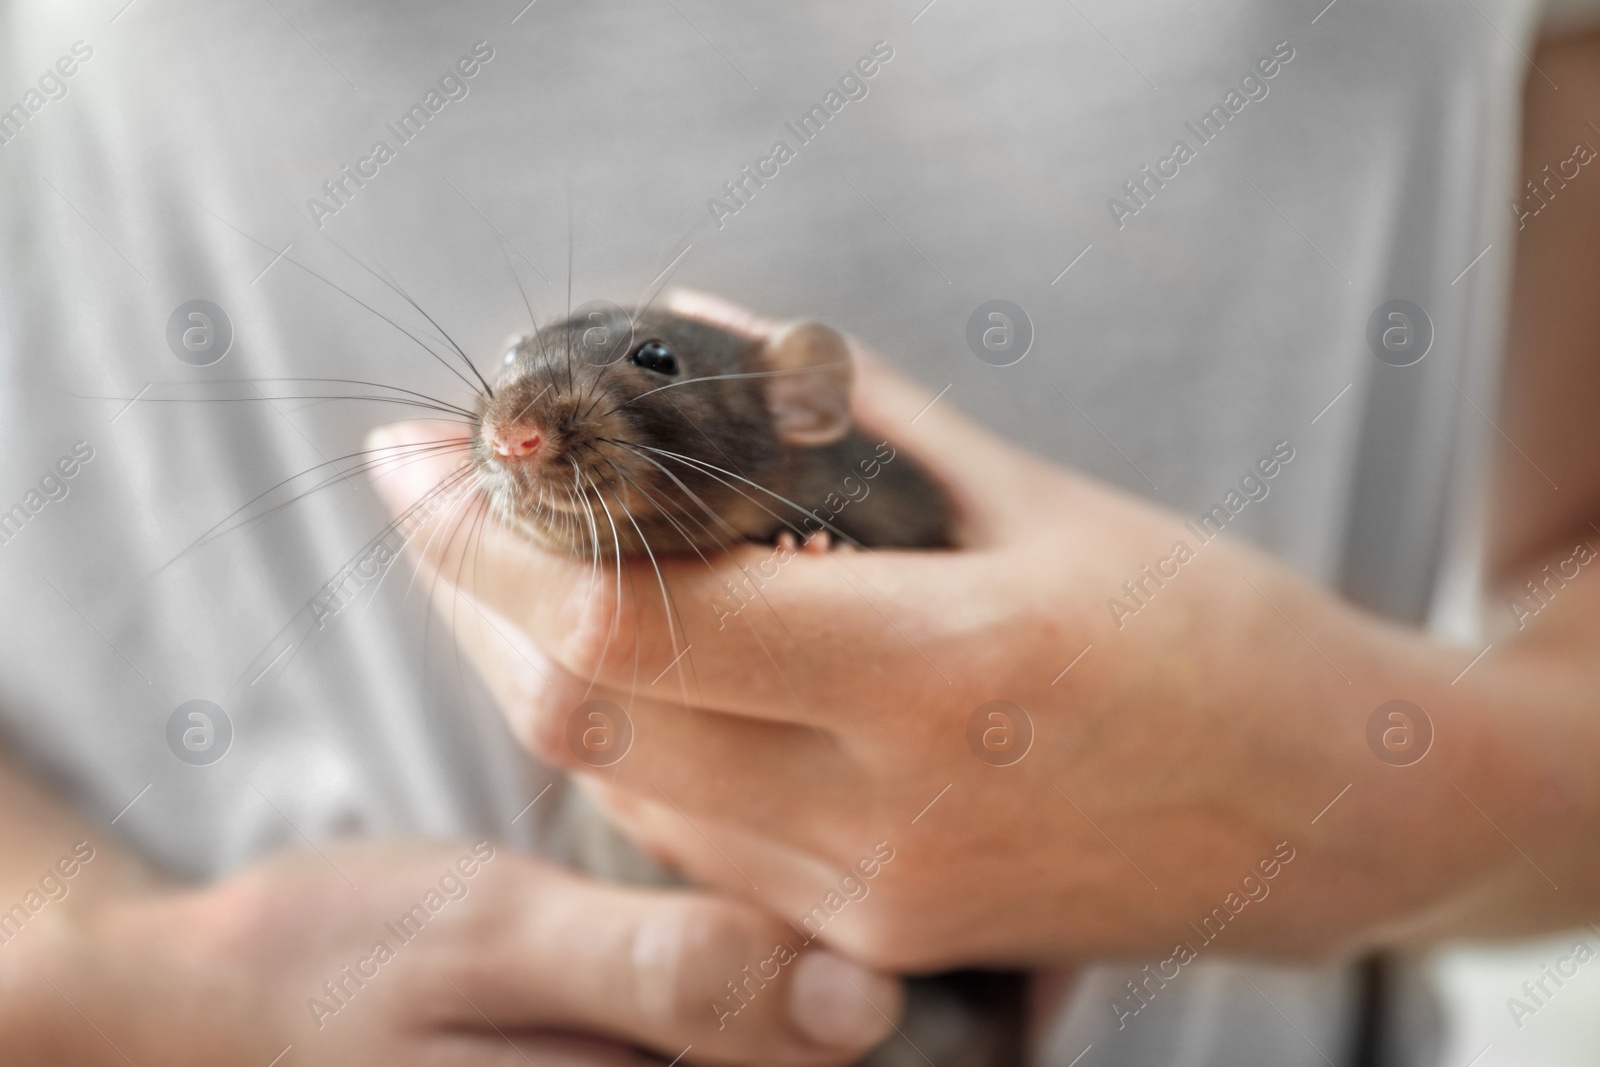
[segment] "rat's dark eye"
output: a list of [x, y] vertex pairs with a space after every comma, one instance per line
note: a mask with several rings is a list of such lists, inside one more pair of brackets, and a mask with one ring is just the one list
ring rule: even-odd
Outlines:
[[636, 349], [631, 357], [631, 362], [640, 367], [661, 374], [671, 376], [678, 374], [679, 368], [677, 359], [666, 345], [658, 340], [649, 340]]

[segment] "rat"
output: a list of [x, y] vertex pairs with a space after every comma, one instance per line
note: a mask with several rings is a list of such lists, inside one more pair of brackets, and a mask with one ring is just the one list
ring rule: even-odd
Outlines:
[[471, 455], [483, 490], [498, 517], [544, 547], [586, 556], [705, 553], [743, 542], [771, 543], [787, 534], [824, 549], [834, 540], [861, 547], [949, 548], [950, 515], [943, 494], [925, 473], [886, 442], [870, 441], [850, 421], [851, 356], [840, 333], [818, 322], [793, 323], [759, 340], [674, 312], [646, 309], [630, 315], [610, 306], [548, 327], [512, 345], [491, 397], [484, 399]]
[[[607, 304], [516, 340], [506, 352], [504, 370], [481, 405], [471, 453], [481, 489], [499, 519], [547, 549], [581, 555], [706, 554], [742, 543], [804, 542], [808, 551], [827, 551], [834, 542], [851, 548], [952, 548], [950, 506], [932, 478], [910, 460], [857, 431], [850, 419], [851, 355], [846, 338], [821, 322], [792, 322], [759, 339], [671, 311], [644, 309], [631, 314]], [[1027, 988], [1021, 972], [968, 970], [909, 979], [901, 1035], [945, 1067], [1012, 1067], [1023, 1060]], [[911, 1060], [895, 1039], [862, 1060], [863, 1067], [891, 1067]]]

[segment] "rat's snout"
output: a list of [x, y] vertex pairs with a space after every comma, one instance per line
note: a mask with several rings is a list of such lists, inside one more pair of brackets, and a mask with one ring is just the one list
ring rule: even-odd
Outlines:
[[506, 424], [492, 424], [487, 427], [487, 441], [492, 451], [500, 458], [523, 460], [533, 457], [540, 451], [544, 443], [544, 436], [536, 425], [526, 420], [517, 420]]
[[532, 475], [566, 453], [570, 429], [568, 423], [575, 400], [570, 389], [563, 389], [542, 364], [520, 365], [511, 368], [498, 382], [481, 415], [480, 444], [485, 460]]

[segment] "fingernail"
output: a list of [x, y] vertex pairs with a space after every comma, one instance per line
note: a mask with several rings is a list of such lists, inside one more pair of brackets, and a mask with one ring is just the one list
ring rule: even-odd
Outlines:
[[815, 949], [806, 953], [797, 961], [789, 995], [789, 1009], [792, 1022], [804, 1035], [820, 1044], [836, 1047], [867, 1047], [888, 1033], [901, 1008], [902, 994], [899, 982], [879, 975], [833, 952]]

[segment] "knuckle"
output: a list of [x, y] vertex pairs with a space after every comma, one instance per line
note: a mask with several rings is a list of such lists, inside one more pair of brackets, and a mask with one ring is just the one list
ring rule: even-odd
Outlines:
[[547, 765], [568, 768], [576, 766], [578, 762], [568, 743], [568, 719], [582, 699], [585, 688], [577, 679], [563, 671], [557, 670], [550, 677], [547, 685], [525, 703], [521, 713], [512, 724], [513, 733], [526, 750]]
[[527, 751], [540, 762], [550, 767], [565, 768], [570, 765], [571, 759], [564, 743], [564, 730], [558, 728], [555, 717], [536, 709], [525, 716], [515, 732], [518, 740]]
[[724, 992], [723, 985], [734, 978], [753, 955], [756, 941], [755, 921], [740, 921], [733, 908], [699, 901], [683, 904], [670, 921], [646, 920], [635, 923], [629, 933], [627, 947], [631, 988], [629, 994], [641, 1018], [650, 1024], [681, 1030], [706, 1027], [717, 1019], [712, 1003]]
[[925, 946], [920, 946], [893, 931], [881, 929], [863, 929], [845, 932], [830, 940], [831, 946], [868, 968], [885, 973], [910, 973], [928, 969], [932, 959]]
[[562, 645], [560, 659], [572, 674], [586, 680], [599, 680], [608, 663], [631, 661], [636, 640], [635, 617], [631, 597], [624, 597], [614, 575], [600, 574], [580, 591], [575, 591], [568, 615], [569, 623]]
[[294, 917], [303, 900], [292, 888], [275, 884], [258, 870], [190, 897], [189, 946], [199, 955], [223, 959], [239, 959], [259, 962], [280, 950], [283, 941], [278, 934]]
[[888, 973], [904, 973], [920, 971], [940, 963], [943, 959], [938, 940], [929, 936], [929, 931], [904, 914], [900, 908], [884, 907], [871, 921], [842, 924], [838, 929], [830, 929], [823, 938], [828, 945], [871, 969]]

